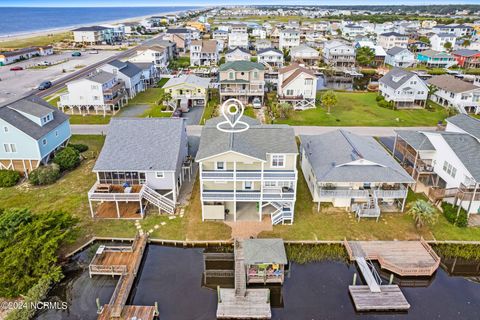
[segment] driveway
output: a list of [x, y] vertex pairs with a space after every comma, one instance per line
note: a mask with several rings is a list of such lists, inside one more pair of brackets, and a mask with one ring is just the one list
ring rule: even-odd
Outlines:
[[182, 114], [182, 118], [186, 119], [186, 124], [187, 126], [194, 125], [198, 125], [201, 119], [204, 109], [204, 107], [192, 107], [188, 113], [186, 113]]
[[150, 106], [146, 104], [136, 104], [132, 105], [127, 106], [129, 107], [122, 108], [122, 110], [115, 116], [120, 117], [138, 117], [144, 114], [146, 110], [147, 110], [151, 107]]

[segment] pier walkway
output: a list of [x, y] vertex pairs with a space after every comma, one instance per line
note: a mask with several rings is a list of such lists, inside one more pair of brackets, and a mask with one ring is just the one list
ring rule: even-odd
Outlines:
[[225, 288], [218, 288], [218, 295], [217, 318], [220, 319], [271, 319], [270, 289], [247, 289], [246, 276], [246, 270], [244, 258], [244, 250], [243, 241], [239, 240], [235, 240], [235, 289]]
[[401, 276], [431, 276], [439, 266], [440, 258], [422, 238], [420, 241], [343, 241], [351, 261], [356, 261], [359, 269], [367, 285], [354, 285], [349, 286], [349, 291], [357, 311], [387, 311], [408, 310], [410, 305], [403, 294], [398, 285], [382, 285], [382, 280], [371, 261], [377, 259], [382, 269], [388, 270]]
[[121, 275], [109, 303], [99, 310], [98, 320], [115, 319], [131, 319], [133, 318], [145, 320], [152, 320], [158, 313], [155, 306], [125, 306], [135, 279], [138, 272], [147, 243], [148, 235], [137, 235], [131, 246], [106, 246], [102, 245], [98, 249], [89, 267], [90, 278], [93, 275]]

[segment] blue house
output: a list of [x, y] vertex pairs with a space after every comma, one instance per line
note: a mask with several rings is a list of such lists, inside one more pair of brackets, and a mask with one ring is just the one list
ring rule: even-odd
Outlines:
[[55, 151], [67, 144], [71, 136], [70, 126], [68, 116], [43, 100], [35, 96], [31, 96], [0, 106], [0, 169], [16, 170], [26, 175], [33, 170], [42, 164], [46, 164], [52, 157]]

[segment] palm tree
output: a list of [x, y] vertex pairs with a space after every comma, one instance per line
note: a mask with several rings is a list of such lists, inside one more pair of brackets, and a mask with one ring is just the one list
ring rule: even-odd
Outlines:
[[436, 209], [431, 204], [424, 200], [416, 200], [410, 207], [407, 213], [413, 216], [415, 223], [416, 228], [422, 228], [426, 224], [433, 224], [437, 221], [438, 217], [438, 213]]
[[428, 89], [427, 100], [430, 100], [432, 95], [434, 95], [438, 90], [438, 88], [436, 86], [432, 85], [428, 85]]

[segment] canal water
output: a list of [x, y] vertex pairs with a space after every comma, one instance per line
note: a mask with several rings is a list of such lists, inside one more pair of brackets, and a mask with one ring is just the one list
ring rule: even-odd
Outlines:
[[[358, 272], [354, 264], [337, 261], [326, 261], [303, 264], [292, 263], [283, 287], [271, 286], [272, 319], [404, 319], [480, 319], [480, 261], [449, 260], [444, 260], [446, 270], [440, 268], [432, 278], [395, 278], [393, 283], [398, 283], [411, 306], [407, 313], [356, 313], [347, 290], [353, 279], [353, 274]], [[204, 261], [202, 248], [181, 248], [156, 245], [149, 245], [137, 280], [127, 304], [142, 305], [153, 305], [157, 301], [161, 320], [206, 320], [215, 319], [217, 300], [216, 286], [233, 287], [233, 278], [213, 279], [203, 279]], [[65, 319], [82, 320], [97, 319], [95, 298], [99, 298], [102, 305], [108, 302], [118, 279], [107, 276], [88, 277], [88, 264], [95, 251], [91, 248], [75, 256], [65, 269], [66, 278], [53, 289], [48, 297], [49, 301], [67, 301], [70, 307], [65, 311], [47, 311], [37, 315], [35, 319], [61, 320]], [[219, 262], [220, 265], [206, 265], [207, 269], [233, 269], [233, 262]], [[384, 283], [388, 283], [389, 273], [381, 273]], [[363, 279], [357, 279], [357, 284], [361, 283]]]
[[330, 89], [334, 90], [351, 91], [366, 91], [367, 87], [370, 82], [377, 82], [380, 77], [379, 75], [365, 75], [361, 77], [345, 76], [324, 75], [320, 75], [317, 79], [317, 90], [326, 90]]

